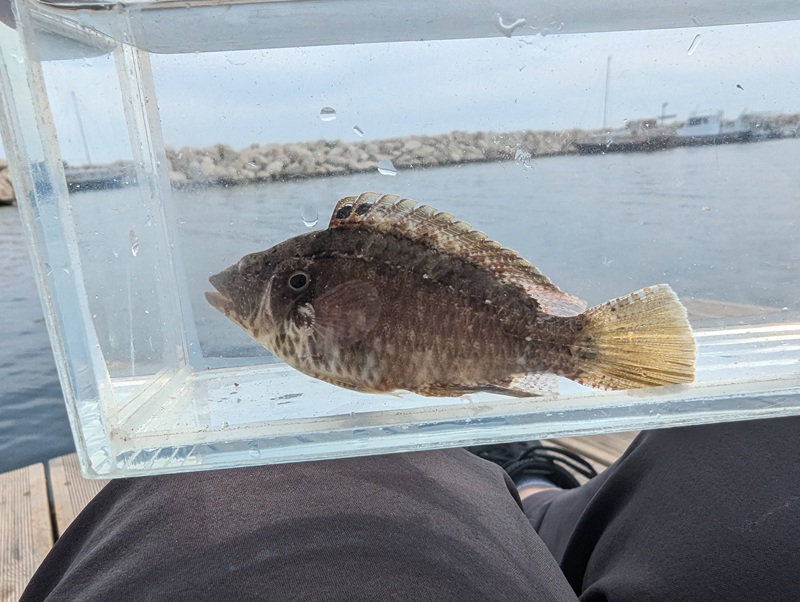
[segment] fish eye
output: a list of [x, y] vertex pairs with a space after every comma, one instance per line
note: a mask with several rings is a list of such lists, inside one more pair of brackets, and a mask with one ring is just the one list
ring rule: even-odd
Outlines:
[[290, 276], [288, 281], [291, 288], [296, 291], [302, 291], [307, 287], [310, 280], [310, 276], [305, 272], [297, 271]]

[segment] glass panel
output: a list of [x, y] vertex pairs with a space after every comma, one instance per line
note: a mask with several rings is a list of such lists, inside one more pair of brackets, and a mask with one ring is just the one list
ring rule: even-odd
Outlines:
[[[738, 3], [657, 10], [631, 1], [622, 10], [576, 15], [558, 3], [534, 16], [512, 2], [487, 15], [481, 3], [465, 4], [459, 14], [430, 19], [431, 3], [404, 5], [409, 17], [374, 23], [383, 3], [366, 15], [361, 2], [320, 3], [311, 17], [308, 3], [137, 3], [112, 10], [23, 2], [28, 48], [20, 53], [20, 74], [3, 83], [20, 95], [37, 95], [53, 124], [6, 119], [7, 127], [51, 154], [45, 183], [61, 196], [33, 195], [29, 203], [31, 236], [46, 257], [59, 243], [70, 251], [63, 265], [40, 261], [47, 293], [71, 313], [54, 315], [49, 325], [56, 342], [84, 341], [84, 351], [66, 352], [62, 381], [78, 373], [90, 386], [70, 400], [87, 473], [115, 476], [414, 449], [800, 412], [798, 295], [800, 176], [796, 168], [800, 111], [791, 80], [800, 59], [792, 52], [800, 21], [761, 22], [800, 17], [796, 4], [774, 5], [753, 18]], [[387, 278], [385, 261], [364, 262], [359, 280], [386, 283], [346, 298], [346, 319], [368, 304], [394, 308], [390, 317], [352, 319], [353, 330], [403, 322], [398, 341], [441, 333], [428, 350], [384, 341], [370, 361], [411, 365], [419, 355], [473, 344], [487, 363], [505, 354], [512, 358], [507, 374], [479, 384], [484, 390], [449, 396], [352, 392], [290, 368], [207, 302], [208, 278], [246, 255], [328, 227], [337, 199], [367, 191], [398, 194], [446, 211], [526, 258], [562, 289], [593, 306], [658, 283], [669, 283], [687, 309], [697, 345], [696, 377], [691, 384], [604, 392], [575, 383], [580, 374], [555, 364], [516, 362], [510, 342], [485, 329], [471, 337], [457, 294], [482, 287], [466, 277], [452, 285], [436, 279], [442, 293], [421, 309], [410, 291], [432, 284], [401, 262]], [[518, 372], [557, 372], [558, 382], [538, 381], [542, 396], [522, 400], [496, 390]], [[309, 316], [334, 328], [342, 341], [368, 341], [341, 328], [347, 320], [320, 307], [316, 298], [294, 320]], [[61, 217], [51, 237], [37, 229], [35, 214], [56, 205]], [[264, 285], [250, 301], [274, 313], [278, 303]], [[366, 361], [348, 366], [354, 373], [369, 367]], [[535, 356], [554, 341], [545, 337]]]

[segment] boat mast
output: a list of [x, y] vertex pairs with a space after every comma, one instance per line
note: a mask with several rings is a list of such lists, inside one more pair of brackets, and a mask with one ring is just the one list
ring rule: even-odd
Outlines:
[[603, 129], [607, 129], [608, 105], [609, 84], [610, 74], [611, 57], [610, 54], [607, 58], [606, 75], [605, 82], [604, 99], [603, 122]]

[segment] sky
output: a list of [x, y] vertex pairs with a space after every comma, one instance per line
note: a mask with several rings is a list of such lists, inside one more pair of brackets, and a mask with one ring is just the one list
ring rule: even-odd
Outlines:
[[[226, 144], [240, 149], [249, 145], [324, 139], [354, 141], [398, 136], [439, 134], [455, 130], [476, 131], [553, 130], [603, 127], [606, 70], [609, 74], [607, 127], [621, 127], [625, 119], [658, 116], [666, 102], [666, 112], [682, 119], [693, 113], [722, 111], [731, 119], [743, 111], [800, 112], [800, 58], [796, 41], [800, 36], [800, 21], [779, 23], [594, 34], [539, 35], [521, 26], [508, 38], [350, 45], [298, 49], [151, 55], [155, 91], [165, 143], [174, 147]], [[113, 57], [107, 56], [44, 63], [44, 73], [63, 158], [74, 164], [132, 158]], [[335, 110], [337, 118], [323, 122], [319, 113], [325, 106]], [[79, 121], [88, 142], [84, 146]]]

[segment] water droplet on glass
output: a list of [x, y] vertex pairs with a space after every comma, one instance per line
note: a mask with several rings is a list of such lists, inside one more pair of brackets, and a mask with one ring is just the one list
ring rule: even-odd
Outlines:
[[353, 128], [354, 133], [356, 133], [359, 137], [363, 137], [364, 135], [364, 133], [362, 129], [357, 125], [356, 124]]
[[132, 228], [129, 233], [129, 239], [131, 247], [131, 252], [133, 256], [137, 256], [139, 251], [139, 241], [135, 232]]
[[321, 109], [319, 116], [321, 120], [327, 122], [335, 120], [337, 115], [335, 109], [326, 106]]
[[313, 205], [307, 204], [303, 204], [301, 207], [301, 218], [305, 226], [309, 228], [316, 226], [319, 220], [319, 213]]
[[496, 27], [505, 37], [511, 37], [514, 31], [518, 28], [526, 25], [526, 20], [523, 18], [519, 18], [508, 24], [498, 12], [496, 15]]
[[522, 165], [525, 169], [532, 169], [531, 161], [532, 157], [531, 153], [524, 150], [525, 149], [517, 148], [515, 152], [515, 161], [518, 165]]
[[221, 424], [221, 428], [228, 428], [229, 424], [227, 421], [223, 421]]
[[378, 162], [377, 169], [380, 174], [390, 176], [397, 176], [397, 171], [393, 164], [390, 160], [383, 160]]
[[701, 35], [697, 34], [694, 38], [689, 47], [687, 51], [687, 55], [692, 55], [699, 45], [701, 41]]
[[250, 457], [255, 458], [260, 458], [261, 454], [258, 443], [252, 440], [248, 445], [249, 453]]
[[709, 206], [703, 206], [701, 211], [708, 212], [712, 211], [712, 208]]

